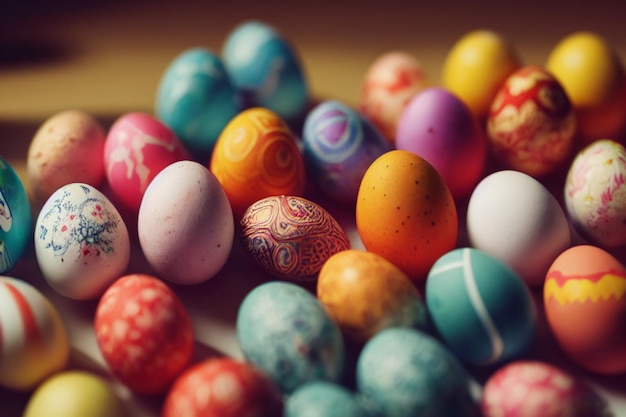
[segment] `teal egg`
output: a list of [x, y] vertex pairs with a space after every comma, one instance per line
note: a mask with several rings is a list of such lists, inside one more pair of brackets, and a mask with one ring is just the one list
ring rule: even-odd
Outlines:
[[368, 417], [370, 415], [355, 393], [337, 384], [323, 381], [315, 381], [303, 385], [293, 392], [287, 399], [285, 404], [284, 417]]
[[32, 227], [31, 206], [24, 186], [16, 172], [8, 162], [0, 156], [0, 274], [5, 273], [13, 268], [23, 255], [29, 243]]

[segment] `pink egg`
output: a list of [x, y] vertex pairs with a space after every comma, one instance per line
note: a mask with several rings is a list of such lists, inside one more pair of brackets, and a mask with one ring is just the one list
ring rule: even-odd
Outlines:
[[106, 139], [104, 151], [104, 161], [108, 183], [114, 196], [130, 209], [137, 212], [143, 195], [147, 187], [154, 177], [164, 168], [174, 162], [189, 159], [189, 154], [172, 130], [158, 120], [148, 114], [136, 112], [126, 114], [117, 119], [109, 131]]
[[123, 383], [136, 392], [148, 394], [155, 394], [165, 392], [174, 380], [190, 362], [194, 345], [194, 337], [189, 314], [178, 297], [164, 282], [153, 276], [141, 274], [133, 274], [122, 277], [109, 287], [102, 297], [96, 309], [94, 326], [98, 345], [103, 356], [112, 371]]

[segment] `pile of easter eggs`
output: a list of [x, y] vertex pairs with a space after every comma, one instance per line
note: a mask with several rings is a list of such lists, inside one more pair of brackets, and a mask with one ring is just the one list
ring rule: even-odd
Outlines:
[[[135, 112], [122, 115], [107, 129], [84, 111], [68, 110], [49, 117], [35, 134], [27, 157], [29, 194], [8, 162], [0, 159], [0, 274], [10, 273], [32, 240], [36, 261], [46, 284], [61, 295], [76, 301], [97, 300], [92, 329], [110, 373], [133, 393], [163, 396], [162, 416], [349, 416], [394, 417], [431, 416], [604, 416], [607, 405], [582, 379], [550, 363], [530, 358], [543, 319], [562, 356], [585, 372], [601, 375], [626, 374], [626, 269], [620, 256], [626, 242], [626, 82], [621, 62], [609, 44], [595, 33], [572, 33], [554, 47], [544, 66], [523, 64], [513, 46], [498, 34], [484, 29], [466, 34], [448, 51], [438, 86], [432, 86], [416, 58], [400, 50], [381, 55], [365, 73], [357, 107], [331, 99], [314, 103], [295, 49], [281, 32], [261, 21], [247, 21], [232, 30], [220, 55], [202, 47], [182, 51], [164, 71], [156, 95], [154, 114]], [[60, 314], [32, 282], [0, 276], [0, 387], [33, 393], [24, 416], [80, 416], [95, 409], [98, 416], [119, 416], [124, 405], [104, 379], [92, 373], [67, 369], [71, 343]], [[212, 357], [193, 362], [194, 322], [175, 286], [193, 286], [219, 276], [236, 245], [241, 245], [248, 261], [266, 281], [249, 291], [238, 308], [235, 331], [244, 359]], [[131, 249], [139, 247], [146, 269], [130, 274]], [[477, 382], [468, 369], [489, 374]]]

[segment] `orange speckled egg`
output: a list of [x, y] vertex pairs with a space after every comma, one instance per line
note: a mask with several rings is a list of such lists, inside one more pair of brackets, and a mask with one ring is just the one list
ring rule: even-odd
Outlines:
[[602, 374], [614, 374], [626, 372], [626, 284], [626, 268], [613, 256], [599, 247], [588, 245], [579, 245], [567, 249], [555, 259], [547, 274], [544, 287], [544, 302], [548, 324], [562, 350], [578, 365], [590, 371]]
[[359, 189], [356, 207], [356, 223], [358, 232], [366, 249], [382, 256], [400, 268], [415, 282], [423, 282], [430, 268], [439, 257], [454, 248], [458, 233], [458, 218], [455, 204], [451, 193], [442, 178], [432, 165], [414, 152], [403, 150], [392, 150], [382, 155], [371, 164], [364, 175]]
[[382, 329], [392, 326], [425, 327], [427, 322], [425, 306], [421, 295], [407, 276], [398, 267], [375, 253], [352, 249], [348, 249], [334, 254], [325, 262], [318, 276], [317, 289], [317, 296], [330, 316], [339, 326], [346, 335], [359, 342], [364, 342]]
[[236, 218], [240, 219], [246, 209], [253, 203], [268, 196], [285, 194], [289, 195], [302, 196], [305, 188], [305, 168], [303, 158], [293, 133], [285, 122], [275, 113], [267, 109], [258, 107], [243, 111], [230, 121], [219, 136], [215, 145], [210, 163], [210, 169], [224, 188]]

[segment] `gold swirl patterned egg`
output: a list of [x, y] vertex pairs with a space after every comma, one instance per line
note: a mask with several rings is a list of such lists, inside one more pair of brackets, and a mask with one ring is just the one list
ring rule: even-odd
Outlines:
[[337, 252], [349, 249], [350, 243], [346, 233], [332, 215], [319, 205], [302, 197], [281, 195], [264, 198], [251, 205], [245, 212], [240, 222], [242, 229], [242, 239], [244, 246], [258, 265], [271, 274], [279, 278], [303, 282], [315, 280], [327, 259]]
[[244, 211], [253, 203], [263, 198], [274, 195], [302, 195], [305, 187], [305, 167], [303, 157], [297, 145], [295, 137], [286, 123], [275, 113], [267, 109], [258, 107], [243, 111], [230, 121], [217, 139], [210, 163], [210, 169], [224, 188], [236, 219], [240, 219]]

